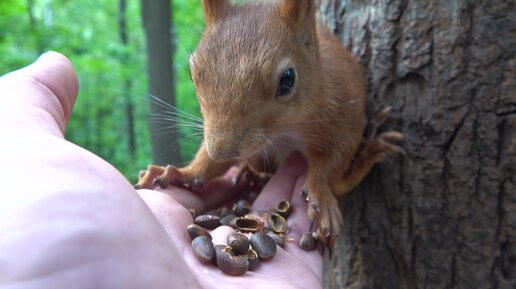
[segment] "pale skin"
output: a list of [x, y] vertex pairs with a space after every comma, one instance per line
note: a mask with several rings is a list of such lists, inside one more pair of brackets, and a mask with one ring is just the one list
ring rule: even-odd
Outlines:
[[[274, 288], [322, 288], [322, 258], [317, 251], [304, 252], [294, 243], [289, 243], [270, 261], [263, 263], [257, 271], [247, 273], [242, 277], [226, 276], [213, 266], [202, 265], [193, 255], [185, 227], [193, 221], [186, 208], [194, 208], [199, 211], [216, 206], [237, 193], [239, 187], [232, 186], [231, 179], [236, 169], [206, 184], [202, 192], [195, 194], [182, 188], [170, 187], [165, 190], [134, 190], [133, 186], [111, 165], [93, 154], [65, 140], [63, 134], [78, 92], [77, 78], [70, 62], [62, 55], [48, 52], [32, 65], [0, 78], [0, 184], [0, 288]], [[295, 209], [288, 222], [292, 230], [289, 236], [297, 240], [308, 226], [306, 218], [307, 205], [299, 194], [305, 181], [306, 164], [300, 155], [293, 155], [284, 164], [263, 190], [253, 206], [253, 210], [269, 209], [282, 199], [290, 199]], [[231, 228], [221, 227], [213, 232], [215, 243], [222, 243]]]

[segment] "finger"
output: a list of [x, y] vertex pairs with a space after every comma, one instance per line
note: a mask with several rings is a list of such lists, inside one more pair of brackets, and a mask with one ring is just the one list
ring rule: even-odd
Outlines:
[[17, 71], [7, 74], [0, 78], [0, 120], [0, 125], [11, 126], [15, 124], [16, 126], [23, 125], [42, 129], [55, 135], [62, 137], [78, 92], [78, 81], [71, 62], [61, 54], [54, 52], [49, 52], [44, 54], [34, 63]]
[[[287, 250], [285, 250], [278, 246], [277, 249], [277, 254], [272, 259], [262, 262], [255, 272], [271, 279], [278, 278], [289, 280], [290, 283], [298, 288], [320, 288], [322, 283], [322, 262], [313, 261], [320, 267], [320, 273], [316, 273], [311, 265], [308, 270], [305, 264], [302, 263], [306, 261], [300, 259], [298, 254], [293, 254]], [[319, 254], [318, 258], [322, 260], [322, 258]], [[308, 275], [313, 274], [314, 278]]]
[[293, 192], [296, 181], [306, 170], [306, 162], [301, 153], [299, 152], [295, 152], [287, 158], [282, 166], [267, 184], [262, 191], [252, 206], [254, 211], [269, 210], [273, 208], [283, 199], [290, 200]]
[[137, 190], [139, 195], [147, 205], [153, 214], [162, 226], [170, 238], [175, 240], [178, 242], [173, 242], [177, 250], [181, 252], [184, 249], [182, 244], [187, 244], [191, 242], [186, 230], [187, 226], [193, 223], [193, 221], [189, 213], [183, 205], [179, 203], [176, 199], [165, 193], [154, 190]]
[[306, 178], [306, 174], [296, 181], [290, 201], [293, 208], [292, 212], [288, 219], [290, 231], [289, 232], [289, 237], [299, 240], [304, 233], [308, 232], [309, 224], [306, 215], [308, 208], [308, 204], [304, 198], [302, 197], [300, 192], [303, 188]]
[[234, 167], [229, 170], [225, 175], [214, 179], [207, 183], [201, 192], [195, 193], [183, 187], [171, 186], [165, 189], [155, 189], [155, 190], [170, 196], [185, 207], [190, 209], [194, 209], [197, 213], [202, 213], [211, 208], [217, 208], [240, 192], [245, 185], [245, 182], [239, 182], [235, 187], [231, 182], [231, 175], [238, 169]]
[[198, 213], [205, 211], [205, 206], [203, 201], [200, 197], [189, 190], [185, 188], [181, 187], [174, 186], [170, 186], [165, 189], [158, 188], [154, 190], [163, 194], [165, 194], [172, 198], [177, 202], [186, 208], [195, 210]]
[[236, 186], [231, 182], [231, 176], [235, 174], [238, 169], [237, 167], [232, 167], [225, 175], [214, 179], [208, 183], [198, 195], [202, 199], [204, 203], [205, 209], [217, 208], [223, 205], [229, 201], [229, 200], [233, 200], [236, 196], [240, 194], [246, 185], [245, 179], [243, 177]]
[[295, 185], [291, 199], [292, 207], [295, 208], [292, 212], [288, 220], [290, 230], [287, 237], [293, 239], [293, 242], [287, 242], [285, 248], [288, 252], [297, 257], [300, 261], [305, 263], [314, 273], [322, 281], [322, 272], [323, 262], [322, 257], [318, 251], [316, 250], [308, 252], [299, 247], [298, 243], [302, 235], [308, 231], [309, 223], [306, 217], [306, 213], [308, 209], [308, 204], [301, 195], [301, 192], [304, 186], [306, 178], [306, 174], [298, 179]]
[[227, 236], [231, 233], [235, 231], [234, 229], [228, 226], [220, 226], [211, 232], [211, 235], [213, 239], [213, 244], [216, 245], [227, 245]]

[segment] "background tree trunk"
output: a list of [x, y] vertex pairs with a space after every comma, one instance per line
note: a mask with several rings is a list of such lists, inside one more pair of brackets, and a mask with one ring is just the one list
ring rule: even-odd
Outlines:
[[[132, 85], [132, 81], [130, 76], [123, 74], [123, 88], [122, 92], [124, 96], [124, 104], [126, 117], [127, 127], [127, 135], [129, 155], [134, 158], [136, 154], [136, 140], [134, 122], [134, 108], [133, 101], [131, 93]], [[127, 26], [127, 0], [119, 0], [118, 18], [119, 34], [120, 41], [123, 46], [127, 49], [129, 42], [129, 34]], [[126, 63], [129, 59], [126, 51], [124, 51], [122, 61]]]
[[516, 288], [516, 5], [514, 0], [469, 1], [465, 0], [320, 0], [320, 17], [355, 54], [368, 71], [370, 109], [374, 110], [387, 105], [393, 106], [392, 118], [384, 130], [401, 130], [406, 138], [403, 145], [407, 153], [377, 167], [356, 190], [341, 200], [345, 223], [334, 258], [327, 264], [325, 280], [328, 288]]
[[[175, 49], [173, 44], [172, 29], [172, 25], [171, 4], [170, 0], [141, 0], [143, 21], [146, 37], [148, 61], [148, 66], [149, 88], [151, 113], [155, 115], [161, 115], [170, 110], [150, 96], [154, 96], [170, 105], [175, 106], [175, 75], [173, 67], [173, 56]], [[151, 121], [150, 125], [152, 137], [153, 151], [154, 162], [158, 164], [181, 164], [178, 136], [179, 136], [176, 121], [163, 122]]]

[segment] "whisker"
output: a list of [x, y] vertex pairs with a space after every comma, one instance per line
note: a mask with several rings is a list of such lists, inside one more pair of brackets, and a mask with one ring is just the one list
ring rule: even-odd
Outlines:
[[203, 122], [203, 119], [186, 112], [170, 104], [169, 104], [162, 100], [158, 97], [149, 94], [150, 97], [152, 102], [168, 110], [166, 112], [170, 113], [174, 113], [183, 116], [192, 120], [197, 120], [195, 121]]

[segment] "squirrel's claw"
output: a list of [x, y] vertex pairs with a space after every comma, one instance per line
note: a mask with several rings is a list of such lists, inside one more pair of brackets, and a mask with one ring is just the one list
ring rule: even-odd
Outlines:
[[139, 173], [139, 179], [138, 183], [134, 187], [137, 189], [152, 189], [158, 187], [164, 189], [171, 185], [185, 186], [194, 191], [198, 191], [202, 189], [204, 185], [204, 181], [200, 178], [190, 178], [185, 177], [181, 170], [171, 165], [168, 165], [165, 167], [153, 165], [150, 165], [147, 170]]
[[301, 193], [304, 198], [308, 200], [308, 204], [307, 219], [309, 223], [309, 230], [317, 241], [321, 246], [321, 252], [324, 254], [325, 249], [327, 248], [331, 257], [337, 236], [339, 234], [342, 217], [335, 198], [330, 189], [328, 188], [320, 190], [309, 190], [305, 188]]
[[243, 179], [249, 183], [257, 183], [262, 188], [272, 176], [272, 174], [265, 172], [257, 171], [253, 169], [246, 163], [244, 163], [239, 166], [237, 171], [235, 175], [231, 179], [231, 183], [234, 187]]
[[158, 177], [154, 179], [152, 183], [152, 188], [155, 188], [159, 187], [163, 189], [167, 187], [168, 186], [168, 182], [164, 181], [161, 177]]
[[196, 191], [201, 191], [204, 186], [204, 182], [202, 178], [194, 178], [189, 182], [189, 186], [191, 190]]
[[165, 167], [154, 165], [149, 165], [146, 171], [140, 171], [139, 174], [139, 178], [138, 183], [134, 186], [136, 190], [137, 189], [152, 189], [154, 186], [154, 179], [159, 176], [165, 171]]
[[301, 197], [307, 202], [309, 202], [308, 190], [306, 188], [304, 189], [300, 192]]

